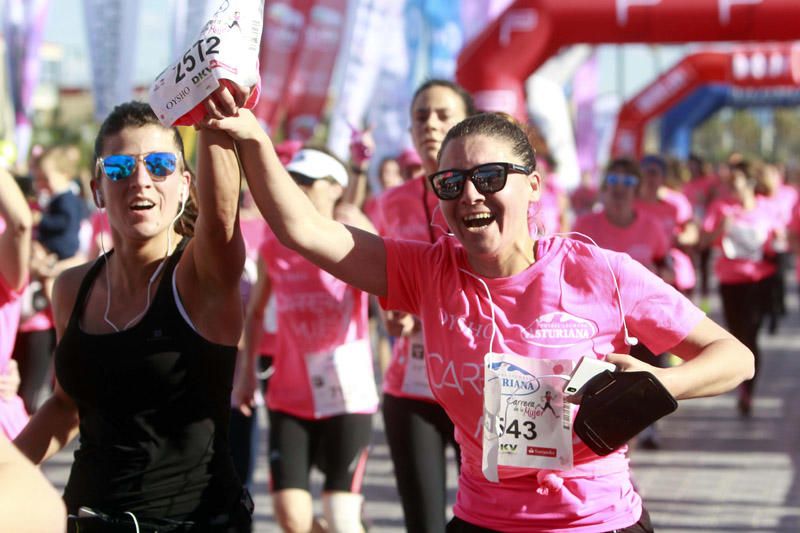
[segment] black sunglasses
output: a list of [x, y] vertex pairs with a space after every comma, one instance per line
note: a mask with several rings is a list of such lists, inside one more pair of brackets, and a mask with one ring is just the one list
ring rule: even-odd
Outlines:
[[449, 169], [430, 174], [428, 178], [435, 194], [440, 200], [455, 200], [462, 194], [465, 182], [469, 178], [479, 193], [484, 194], [491, 194], [496, 193], [505, 187], [508, 173], [529, 174], [533, 170], [529, 167], [505, 162], [487, 163], [479, 165], [467, 170], [457, 169]]

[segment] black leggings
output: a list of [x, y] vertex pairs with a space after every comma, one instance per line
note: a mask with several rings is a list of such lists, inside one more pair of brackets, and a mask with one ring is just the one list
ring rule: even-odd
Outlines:
[[[473, 525], [456, 517], [454, 517], [447, 525], [446, 533], [501, 533], [494, 530]], [[654, 531], [648, 512], [643, 507], [640, 519], [634, 524], [626, 528], [609, 531], [608, 533], [653, 533]]]
[[758, 334], [765, 317], [771, 294], [771, 279], [768, 278], [757, 282], [736, 284], [720, 284], [719, 288], [723, 309], [726, 324], [730, 333], [751, 350], [755, 358], [755, 373], [753, 379], [744, 382], [745, 390], [752, 395], [760, 364], [760, 352], [758, 344]]
[[460, 468], [460, 450], [454, 439], [454, 427], [444, 410], [436, 403], [393, 396], [385, 393], [382, 407], [385, 424], [385, 433], [389, 446], [399, 493], [402, 503], [407, 531], [424, 533], [431, 532], [444, 533], [446, 521], [447, 492], [446, 483], [446, 447], [449, 442], [454, 447], [457, 464]]
[[28, 413], [33, 414], [39, 406], [42, 393], [52, 376], [52, 356], [55, 343], [55, 329], [48, 329], [39, 331], [19, 332], [16, 337], [13, 354], [13, 358], [17, 361], [20, 377], [19, 395], [22, 399]]

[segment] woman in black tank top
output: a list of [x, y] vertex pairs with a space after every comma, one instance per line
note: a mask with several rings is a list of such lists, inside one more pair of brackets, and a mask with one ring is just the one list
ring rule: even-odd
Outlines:
[[[53, 308], [59, 341], [55, 357], [57, 382], [55, 391], [15, 442], [35, 464], [47, 459], [80, 432], [80, 440], [64, 497], [70, 516], [70, 531], [176, 531], [233, 532], [250, 531], [252, 503], [233, 470], [227, 442], [230, 395], [238, 340], [242, 326], [239, 282], [244, 260], [244, 248], [236, 218], [240, 175], [230, 138], [218, 132], [202, 129], [199, 135], [197, 193], [183, 157], [183, 145], [177, 129], [163, 127], [147, 104], [133, 102], [117, 106], [101, 127], [95, 144], [96, 170], [91, 185], [97, 207], [107, 209], [114, 249], [92, 262], [63, 273], [55, 283]], [[233, 111], [246, 95], [220, 89], [214, 98], [221, 107]]]

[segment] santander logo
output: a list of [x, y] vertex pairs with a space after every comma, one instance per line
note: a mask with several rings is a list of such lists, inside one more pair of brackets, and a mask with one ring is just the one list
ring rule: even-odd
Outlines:
[[559, 311], [555, 311], [539, 317], [525, 329], [524, 339], [535, 346], [550, 347], [570, 347], [595, 336], [598, 331], [595, 324], [585, 319]]

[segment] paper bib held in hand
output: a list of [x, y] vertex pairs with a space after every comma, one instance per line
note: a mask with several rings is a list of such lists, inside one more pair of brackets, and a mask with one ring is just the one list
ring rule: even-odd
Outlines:
[[203, 27], [198, 37], [178, 60], [158, 75], [149, 92], [149, 103], [164, 126], [196, 124], [205, 117], [206, 111], [202, 102], [223, 83], [234, 82], [243, 87], [255, 87], [244, 106], [251, 109], [258, 100], [260, 81], [258, 58], [263, 21], [263, 0], [224, 0], [213, 16]]
[[536, 469], [568, 470], [573, 467], [572, 432], [572, 404], [566, 401], [562, 391], [564, 383], [576, 362], [569, 360], [545, 360], [528, 358], [512, 354], [488, 353], [484, 360], [484, 385], [483, 472], [488, 481], [499, 481], [498, 466], [508, 466]]

